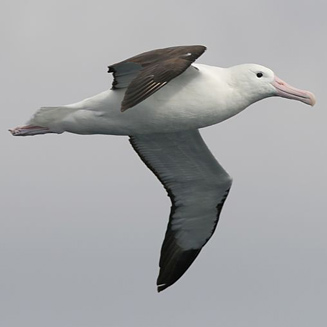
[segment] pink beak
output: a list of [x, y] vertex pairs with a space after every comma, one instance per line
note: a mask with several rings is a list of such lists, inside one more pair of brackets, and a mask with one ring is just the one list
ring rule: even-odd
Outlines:
[[291, 86], [276, 76], [275, 76], [274, 80], [272, 84], [276, 89], [276, 95], [279, 96], [286, 98], [291, 99], [297, 100], [310, 105], [313, 106], [316, 102], [316, 100], [314, 94], [308, 91], [298, 89]]

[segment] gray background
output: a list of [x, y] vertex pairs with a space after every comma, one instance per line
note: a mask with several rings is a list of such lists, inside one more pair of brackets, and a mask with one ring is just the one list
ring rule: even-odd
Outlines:
[[[209, 326], [327, 326], [326, 195], [327, 167], [326, 142], [326, 6], [324, 1], [283, 0], [267, 1], [152, 1], [5, 1], [1, 0], [1, 95], [0, 144], [1, 148], [0, 287], [0, 327], [36, 327]], [[73, 103], [110, 87], [111, 78], [105, 66], [147, 50], [180, 44], [205, 44], [209, 49], [197, 62], [226, 67], [241, 63], [252, 62], [269, 66], [280, 77], [295, 86], [313, 91], [318, 99], [314, 109], [299, 102], [276, 98], [257, 103], [235, 118], [201, 131], [207, 144], [234, 179], [234, 185], [227, 201], [216, 233], [191, 268], [177, 284], [160, 294], [156, 293], [159, 253], [168, 218], [170, 204], [163, 188], [130, 147], [126, 137], [100, 136], [81, 136], [70, 134], [13, 138], [6, 129], [23, 124], [38, 107]]]

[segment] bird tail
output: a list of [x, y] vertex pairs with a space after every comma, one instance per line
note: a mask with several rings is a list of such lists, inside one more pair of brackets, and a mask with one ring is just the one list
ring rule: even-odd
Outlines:
[[68, 108], [63, 106], [59, 106], [55, 107], [42, 107], [38, 110], [35, 113], [32, 117], [28, 122], [28, 124], [36, 125], [41, 126], [45, 126], [54, 125], [57, 121], [62, 121], [64, 117], [71, 113], [71, 109]]
[[64, 132], [62, 122], [65, 117], [72, 112], [72, 109], [62, 106], [60, 107], [43, 107], [38, 110], [27, 123], [26, 125], [14, 128], [9, 130], [14, 136], [25, 136], [41, 134], [52, 133], [60, 133]]

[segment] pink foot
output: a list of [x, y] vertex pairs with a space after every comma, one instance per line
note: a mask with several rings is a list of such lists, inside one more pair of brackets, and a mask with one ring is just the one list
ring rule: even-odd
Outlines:
[[55, 133], [48, 128], [46, 127], [35, 126], [27, 125], [28, 126], [17, 127], [9, 130], [12, 134], [14, 136], [30, 136], [39, 134], [54, 133]]

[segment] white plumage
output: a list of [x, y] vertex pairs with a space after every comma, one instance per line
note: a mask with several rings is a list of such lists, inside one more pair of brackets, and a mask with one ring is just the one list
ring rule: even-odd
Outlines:
[[221, 210], [232, 183], [232, 179], [213, 157], [200, 136], [198, 129], [221, 122], [237, 114], [256, 101], [273, 96], [280, 96], [301, 101], [314, 106], [315, 99], [312, 93], [294, 88], [280, 79], [268, 68], [253, 63], [226, 68], [222, 68], [192, 63], [206, 50], [204, 46], [183, 46], [149, 51], [108, 67], [114, 76], [113, 88], [77, 103], [56, 107], [39, 109], [26, 126], [11, 129], [12, 134], [16, 136], [69, 132], [79, 134], [129, 135], [132, 146], [144, 162], [164, 185], [173, 203], [168, 226], [161, 252], [159, 277], [157, 283], [159, 292], [177, 281], [191, 265], [216, 228]]

